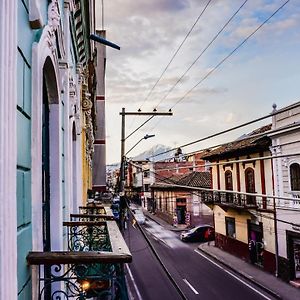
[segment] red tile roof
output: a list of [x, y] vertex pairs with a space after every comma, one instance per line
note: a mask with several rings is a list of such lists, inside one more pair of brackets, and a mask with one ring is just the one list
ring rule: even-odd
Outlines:
[[[211, 177], [210, 172], [190, 172], [192, 173], [176, 176], [172, 176], [168, 178], [161, 178], [156, 181], [157, 182], [152, 185], [153, 188], [176, 188], [176, 185], [180, 185], [190, 187], [199, 187], [210, 188], [211, 186]], [[169, 186], [173, 184], [175, 185], [173, 186]]]
[[[246, 135], [242, 136], [241, 139], [236, 140], [223, 145], [214, 149], [206, 151], [208, 153], [201, 157], [206, 160], [213, 160], [223, 158], [236, 156], [249, 154], [255, 152], [268, 150], [271, 143], [270, 139], [267, 135], [263, 135], [258, 137], [254, 135], [256, 135], [271, 130], [272, 123], [267, 125], [259, 128]], [[249, 138], [246, 137], [249, 136]]]

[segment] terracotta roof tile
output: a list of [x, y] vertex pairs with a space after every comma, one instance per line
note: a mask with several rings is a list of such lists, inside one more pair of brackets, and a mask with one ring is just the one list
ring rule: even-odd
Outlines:
[[[257, 137], [258, 136], [252, 136], [271, 130], [272, 123], [267, 125], [259, 128], [246, 135], [242, 136], [243, 139], [238, 139], [206, 152], [208, 153], [204, 155], [203, 154], [202, 158], [207, 160], [215, 158], [219, 158], [223, 156], [229, 156], [230, 154], [235, 155], [240, 154], [244, 152], [253, 150], [258, 149], [263, 149], [267, 150], [271, 143], [270, 139], [265, 135]], [[245, 137], [249, 136], [249, 138]]]
[[158, 179], [155, 184], [152, 185], [152, 187], [159, 187], [170, 188], [170, 185], [174, 184], [174, 188], [176, 188], [176, 185], [182, 185], [190, 187], [202, 187], [209, 188], [211, 185], [211, 177], [210, 172], [192, 172], [187, 174]]

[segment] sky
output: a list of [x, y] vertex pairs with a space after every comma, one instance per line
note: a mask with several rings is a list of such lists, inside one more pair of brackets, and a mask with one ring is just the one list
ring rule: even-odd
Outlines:
[[[128, 111], [151, 111], [155, 108], [160, 112], [165, 112], [172, 108], [173, 116], [155, 117], [126, 141], [126, 149], [129, 149], [146, 134], [156, 134], [153, 138], [141, 141], [130, 153], [131, 157], [159, 144], [173, 148], [271, 113], [273, 104], [276, 103], [278, 108], [284, 107], [300, 100], [300, 0], [291, 0], [222, 64], [204, 80], [205, 76], [211, 71], [250, 34], [287, 0], [248, 0], [220, 35], [207, 49], [170, 93], [168, 92], [219, 31], [246, 0], [212, 0], [207, 7], [163, 76], [151, 93], [151, 89], [207, 4], [209, 0], [104, 0], [104, 27], [107, 39], [119, 45], [121, 50], [107, 49], [106, 90], [106, 125], [107, 163], [120, 162], [121, 118], [119, 114], [123, 107]], [[228, 142], [271, 121], [264, 121], [183, 149], [185, 153]], [[139, 116], [126, 116], [126, 137], [148, 118]], [[101, 13], [97, 15], [98, 28], [101, 28]], [[186, 93], [200, 81], [202, 82], [186, 96]], [[97, 11], [101, 12], [101, 1], [96, 1], [98, 5]]]

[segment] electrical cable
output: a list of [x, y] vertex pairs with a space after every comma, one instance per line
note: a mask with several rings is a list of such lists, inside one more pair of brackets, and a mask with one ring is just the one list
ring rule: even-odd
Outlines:
[[133, 131], [126, 137], [125, 136], [125, 140], [126, 140], [136, 132], [143, 126], [147, 123], [153, 118], [154, 118], [155, 115], [153, 115], [150, 117], [144, 122]]
[[[225, 130], [215, 133], [191, 142], [185, 144], [178, 147], [167, 150], [154, 155], [148, 157], [147, 159], [153, 158], [173, 151], [179, 149], [177, 148], [182, 148], [193, 145], [195, 144], [218, 136], [235, 130], [252, 124], [263, 120], [276, 115], [287, 111], [291, 109], [290, 105], [289, 107], [284, 108], [277, 111], [273, 111], [273, 112], [264, 116], [251, 120], [236, 126], [234, 126]], [[299, 103], [295, 105], [292, 107], [295, 108], [300, 107], [300, 103]]]
[[172, 86], [155, 107], [157, 108], [168, 96], [174, 89], [177, 85], [185, 76], [189, 71], [196, 63], [202, 56], [206, 51], [213, 43], [223, 31], [229, 24], [239, 12], [248, 1], [249, 0], [245, 0], [242, 4], [235, 12], [227, 21], [223, 26], [202, 51], [198, 56], [186, 70], [181, 76]]
[[[185, 185], [180, 185], [178, 184], [171, 178], [163, 176], [152, 170], [148, 170], [157, 176], [161, 177], [161, 180], [165, 182], [167, 186], [168, 185], [172, 184], [174, 186], [172, 187], [181, 188], [187, 188], [192, 189], [195, 191], [214, 192], [231, 194], [235, 194], [253, 197], [266, 198], [276, 199], [280, 199], [288, 201], [299, 201], [299, 199], [297, 198], [286, 197], [282, 196], [278, 196], [263, 194], [254, 193], [244, 192], [229, 190], [225, 190], [209, 188], [198, 187]], [[127, 163], [128, 163], [135, 166], [135, 167], [139, 168], [141, 167], [135, 164], [131, 161], [127, 161]], [[199, 196], [199, 194], [194, 194]]]
[[289, 154], [284, 154], [280, 155], [268, 156], [257, 157], [246, 159], [241, 159], [237, 160], [227, 161], [216, 163], [211, 163], [199, 165], [181, 166], [171, 168], [165, 167], [167, 168], [160, 168], [156, 170], [162, 171], [166, 171], [175, 170], [196, 168], [205, 167], [209, 168], [209, 167], [221, 165], [226, 166], [226, 165], [230, 165], [234, 163], [247, 163], [264, 160], [271, 160], [275, 159], [288, 157], [299, 156], [300, 154], [300, 153], [293, 153]]
[[[177, 49], [172, 56], [170, 60], [157, 80], [150, 90], [140, 106], [139, 109], [140, 110], [144, 105], [148, 99], [159, 82], [171, 64], [175, 58], [181, 48], [189, 36], [200, 19], [208, 7], [212, 0], [208, 0], [208, 1], [204, 7], [194, 23], [187, 33], [183, 40]], [[132, 127], [134, 120], [134, 118], [131, 123], [130, 128]], [[146, 121], [148, 122], [149, 120], [153, 118], [150, 118]], [[137, 129], [136, 129], [137, 131], [140, 127]]]
[[[257, 138], [262, 136], [271, 134], [282, 131], [283, 130], [292, 129], [296, 127], [298, 129], [297, 127], [300, 127], [300, 123], [298, 122], [292, 124], [287, 127], [283, 128], [278, 128], [260, 133], [246, 136], [233, 141], [231, 142], [236, 142], [245, 140], [256, 137]], [[227, 142], [225, 143], [223, 143], [200, 149], [198, 150], [186, 153], [182, 154], [185, 158], [208, 150], [214, 149], [218, 147], [225, 146], [229, 143]], [[177, 156], [172, 156], [167, 158], [159, 160], [156, 160], [155, 163], [161, 162], [165, 162], [167, 160], [175, 159], [176, 157]], [[281, 147], [283, 145], [282, 143]]]
[[236, 47], [226, 56], [212, 69], [195, 85], [182, 96], [170, 109], [172, 109], [182, 101], [197, 87], [205, 80], [214, 72], [228, 59], [241, 47], [259, 30], [273, 17], [291, 0], [288, 0], [284, 3], [274, 12], [262, 23], [249, 35]]
[[155, 88], [165, 73], [183, 45], [202, 16], [208, 7], [212, 0], [208, 0], [208, 1], [202, 10], [200, 14], [192, 26], [175, 52], [172, 56], [166, 67], [165, 67], [163, 71], [153, 86], [150, 90], [143, 102], [139, 109], [143, 106], [148, 99]]
[[[300, 227], [300, 224], [295, 224], [297, 223], [290, 222], [280, 219], [276, 218], [276, 221], [294, 226], [299, 227]], [[161, 177], [163, 178], [161, 180], [169, 182], [174, 182], [173, 180], [160, 175], [153, 171], [150, 171]], [[269, 216], [256, 212], [256, 216], [257, 215], [264, 218], [270, 219], [275, 221], [275, 219]], [[198, 192], [191, 192], [193, 191], [186, 193], [185, 195], [189, 194], [191, 195], [195, 195], [201, 198], [201, 194], [196, 193]], [[275, 198], [279, 199], [283, 199], [285, 197], [278, 197], [272, 196]], [[210, 189], [212, 191], [218, 191], [223, 192], [225, 191], [220, 190], [216, 190]], [[232, 193], [234, 191], [226, 191], [224, 192]], [[287, 200], [294, 201], [294, 199], [284, 199]], [[185, 186], [193, 189], [194, 187]], [[245, 194], [250, 195], [250, 193], [242, 193]], [[165, 198], [163, 199], [167, 199], [168, 197], [163, 197]], [[176, 198], [174, 197], [170, 197], [168, 198]], [[203, 203], [205, 204], [206, 203], [202, 201], [202, 203]], [[179, 186], [175, 184], [174, 186]], [[264, 196], [268, 197], [267, 195]], [[273, 212], [272, 212], [273, 214], [275, 213]], [[209, 189], [204, 189], [207, 190]], [[168, 203], [170, 202], [169, 200]]]

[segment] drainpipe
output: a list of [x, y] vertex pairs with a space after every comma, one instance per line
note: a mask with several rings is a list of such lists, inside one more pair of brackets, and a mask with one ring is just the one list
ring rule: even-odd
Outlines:
[[275, 276], [278, 277], [278, 267], [279, 263], [278, 246], [278, 238], [277, 223], [277, 219], [275, 198], [273, 199], [274, 217], [274, 224], [275, 242]]

